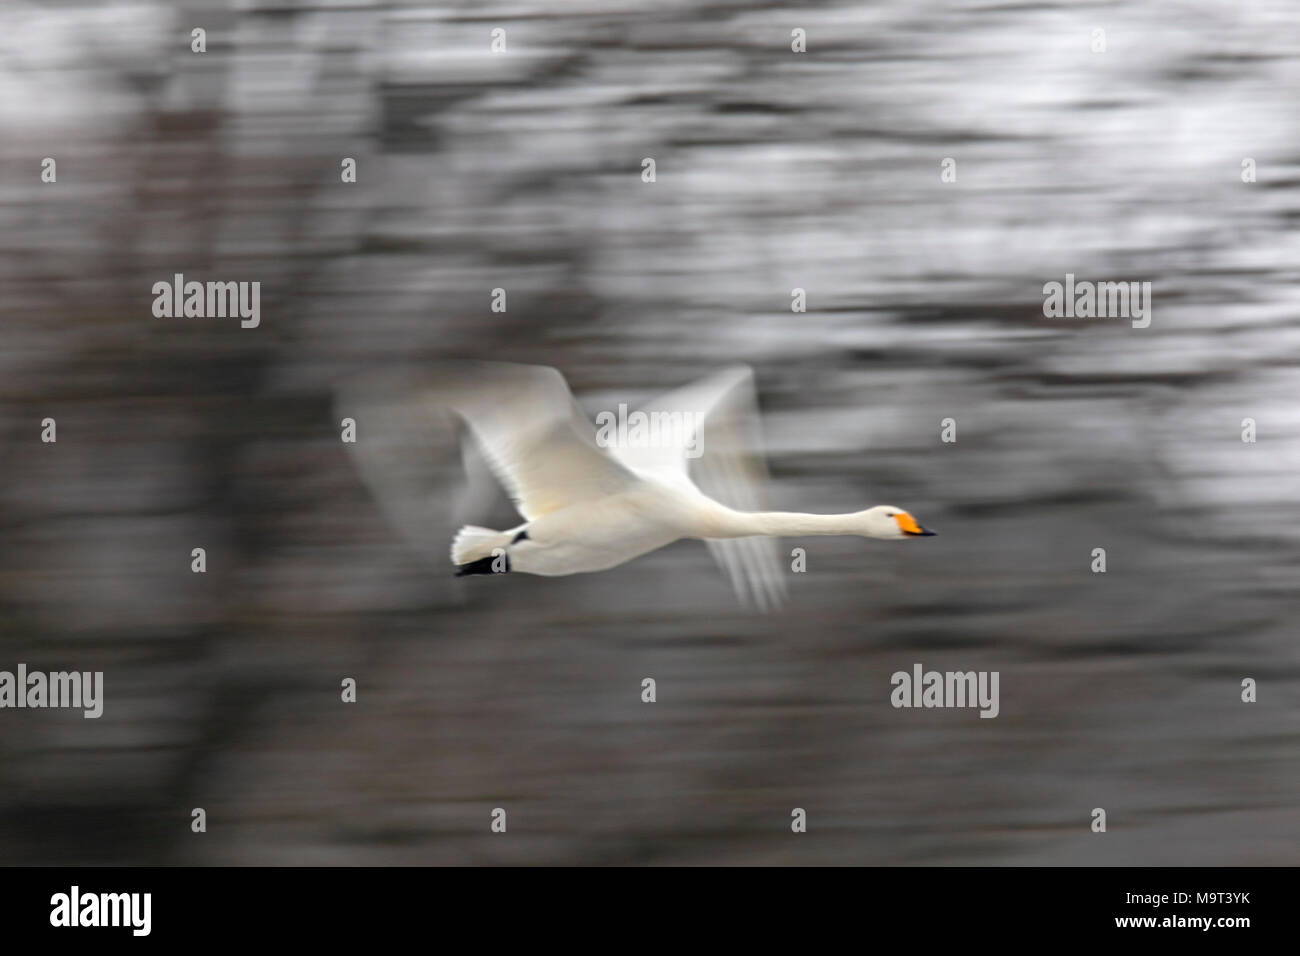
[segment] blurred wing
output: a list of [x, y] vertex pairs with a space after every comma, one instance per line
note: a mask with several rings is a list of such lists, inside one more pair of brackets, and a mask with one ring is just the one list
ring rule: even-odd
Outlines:
[[501, 363], [472, 363], [457, 369], [453, 382], [443, 382], [433, 390], [435, 398], [446, 396], [449, 405], [464, 418], [488, 464], [512, 498], [520, 514], [528, 521], [566, 506], [584, 503], [629, 489], [638, 481], [635, 475], [596, 444], [593, 427], [574, 400], [561, 374], [553, 368]]
[[[634, 471], [646, 473], [668, 482], [689, 484], [718, 502], [738, 511], [764, 511], [763, 491], [768, 479], [763, 455], [755, 385], [751, 368], [733, 367], [657, 398], [640, 409], [649, 415], [660, 414], [676, 415], [675, 426], [676, 443], [653, 442], [656, 447], [619, 447], [611, 449], [617, 458]], [[761, 537], [706, 540], [710, 551], [732, 581], [740, 603], [766, 610], [781, 606], [786, 592], [778, 539]]]
[[352, 379], [335, 389], [335, 419], [352, 418], [356, 423], [356, 442], [344, 443], [358, 472], [389, 524], [421, 555], [440, 566], [445, 560], [444, 542], [452, 530], [445, 503], [449, 490], [457, 486], [457, 420], [445, 410], [440, 414], [419, 397], [421, 381], [400, 371]]
[[[445, 541], [457, 526], [487, 511], [499, 497], [497, 481], [507, 490], [520, 513], [529, 521], [546, 512], [627, 488], [638, 479], [596, 445], [593, 428], [575, 404], [561, 375], [556, 370], [538, 366], [464, 362], [439, 364], [421, 369], [402, 367], [350, 380], [335, 389], [335, 416], [356, 420], [356, 442], [345, 444], [358, 471], [391, 526], [416, 550], [440, 565], [445, 559]], [[467, 483], [460, 479], [462, 464]]]
[[467, 434], [461, 444], [461, 457], [464, 479], [463, 487], [452, 502], [452, 523], [456, 526], [483, 520], [483, 516], [494, 510], [504, 497], [501, 488], [483, 454], [474, 441]]

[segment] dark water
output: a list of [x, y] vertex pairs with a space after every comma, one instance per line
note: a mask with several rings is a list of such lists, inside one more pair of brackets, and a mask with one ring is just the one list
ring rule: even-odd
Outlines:
[[[1300, 10], [1290, 3], [827, 4], [796, 10], [737, 3], [592, 3], [576, 5], [408, 4], [340, 9], [8, 5], [0, 28], [0, 437], [0, 666], [104, 671], [105, 714], [0, 710], [0, 858], [7, 862], [343, 863], [1296, 864], [1300, 825], [1300, 665], [1296, 628], [1300, 208]], [[702, 545], [685, 542], [600, 576], [452, 580], [440, 556], [465, 504], [452, 459], [429, 447], [428, 560], [389, 525], [339, 440], [336, 388], [353, 377], [470, 356], [556, 365], [592, 410], [685, 382], [735, 360], [756, 368], [777, 507], [832, 512], [889, 503], [910, 509], [941, 536], [900, 545], [842, 537], [784, 542], [809, 554], [784, 612], [764, 617], [740, 610]], [[891, 708], [890, 675], [918, 663], [939, 670], [999, 670], [1001, 714]], [[153, 317], [151, 286], [174, 275], [262, 282], [261, 323]], [[1152, 322], [1043, 318], [1043, 284], [1066, 277], [1152, 283]], [[193, 26], [207, 25], [209, 53], [189, 52]], [[508, 834], [489, 833], [492, 808], [508, 810]], [[807, 809], [809, 832], [790, 833], [791, 808]], [[193, 547], [207, 548], [208, 573], [190, 573]], [[340, 183], [342, 157], [357, 159], [358, 182]], [[189, 832], [193, 807], [208, 811], [208, 833]], [[358, 681], [357, 703], [339, 702], [342, 678]], [[39, 441], [44, 417], [57, 419], [57, 444]], [[42, 158], [57, 159], [57, 183], [40, 182]], [[507, 52], [489, 53], [492, 28], [506, 29]], [[656, 678], [658, 702], [640, 702], [642, 678]], [[793, 28], [807, 30], [808, 53], [789, 51]], [[1108, 833], [1089, 831], [1095, 807], [1107, 809]], [[1242, 679], [1258, 681], [1258, 703], [1240, 701]], [[508, 312], [491, 312], [492, 289], [507, 289]], [[1107, 573], [1091, 573], [1093, 548], [1106, 548]], [[807, 313], [791, 313], [792, 289], [806, 290]], [[506, 526], [501, 507], [467, 517]]]

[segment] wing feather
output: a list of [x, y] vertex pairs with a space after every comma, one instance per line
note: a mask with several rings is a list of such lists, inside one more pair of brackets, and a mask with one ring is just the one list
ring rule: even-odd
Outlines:
[[[764, 489], [768, 481], [759, 426], [759, 413], [752, 369], [737, 365], [649, 401], [640, 411], [678, 416], [677, 442], [655, 441], [652, 447], [613, 447], [614, 456], [631, 470], [676, 483], [685, 482], [708, 497], [737, 511], [764, 511]], [[730, 580], [741, 603], [762, 610], [776, 609], [784, 601], [786, 590], [778, 539], [755, 537], [736, 539], [708, 539], [705, 543]]]
[[461, 370], [458, 387], [451, 390], [450, 404], [468, 425], [490, 467], [510, 495], [522, 517], [530, 521], [563, 507], [592, 501], [629, 489], [638, 481], [635, 475], [596, 443], [594, 427], [575, 402], [562, 375], [554, 368], [502, 363], [473, 363], [473, 367]]

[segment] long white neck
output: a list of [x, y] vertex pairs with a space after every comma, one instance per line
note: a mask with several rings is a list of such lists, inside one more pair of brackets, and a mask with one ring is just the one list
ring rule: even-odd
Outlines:
[[779, 536], [844, 535], [861, 533], [862, 518], [860, 514], [834, 514], [828, 515], [788, 512], [763, 512], [749, 513], [728, 510], [711, 530], [709, 537], [728, 538], [755, 536]]

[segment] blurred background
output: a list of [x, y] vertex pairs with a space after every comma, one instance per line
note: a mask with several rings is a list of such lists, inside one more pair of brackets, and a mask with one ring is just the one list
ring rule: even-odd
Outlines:
[[[1295, 631], [1300, 394], [1300, 10], [1291, 0], [989, 3], [489, 2], [8, 3], [0, 11], [0, 668], [103, 670], [104, 717], [57, 710], [0, 712], [0, 862], [11, 864], [1295, 864], [1300, 843], [1300, 662]], [[339, 383], [454, 356], [554, 364], [593, 410], [681, 384], [735, 360], [755, 367], [778, 508], [831, 512], [898, 504], [941, 536], [900, 546], [847, 537], [784, 541], [809, 553], [782, 613], [746, 613], [700, 543], [684, 542], [599, 576], [454, 579], [395, 532], [340, 442]], [[920, 662], [928, 669], [1001, 671], [1001, 714], [890, 708], [890, 675]], [[1043, 318], [1043, 283], [1078, 278], [1152, 282], [1153, 324]], [[261, 321], [154, 318], [152, 285], [180, 272], [193, 279], [261, 281]], [[430, 549], [439, 556], [460, 494], [455, 461], [431, 457]], [[493, 807], [508, 810], [508, 834], [488, 832]], [[809, 832], [790, 833], [791, 808], [807, 809]], [[1259, 681], [1259, 703], [1240, 702], [1244, 677]], [[1108, 833], [1090, 833], [1092, 808], [1107, 809]], [[641, 678], [656, 678], [658, 703], [640, 702]], [[207, 574], [190, 572], [192, 548], [207, 549]], [[39, 441], [44, 417], [57, 419], [57, 444]], [[42, 158], [57, 159], [57, 183], [40, 181]], [[357, 703], [339, 701], [344, 677], [358, 681]], [[193, 807], [207, 810], [207, 833], [190, 832]], [[1095, 547], [1107, 549], [1107, 574], [1090, 572]], [[807, 313], [791, 313], [793, 288], [807, 290]], [[340, 182], [343, 158], [357, 160], [357, 182]], [[191, 52], [193, 28], [207, 30], [207, 53]], [[1258, 422], [1258, 443], [1240, 440], [1245, 417]]]

